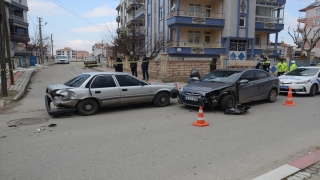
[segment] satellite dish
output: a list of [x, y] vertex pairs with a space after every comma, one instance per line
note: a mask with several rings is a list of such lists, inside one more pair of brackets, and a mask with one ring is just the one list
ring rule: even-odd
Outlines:
[[171, 11], [174, 11], [175, 7], [175, 4], [174, 4], [171, 9]]

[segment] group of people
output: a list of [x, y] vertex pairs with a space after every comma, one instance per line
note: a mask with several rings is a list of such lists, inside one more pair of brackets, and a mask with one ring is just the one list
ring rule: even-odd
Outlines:
[[[145, 55], [144, 55], [142, 60], [141, 67], [143, 76], [143, 80], [149, 80], [149, 74], [148, 70], [149, 66], [149, 58]], [[129, 61], [130, 65], [130, 70], [131, 68], [132, 75], [138, 77], [137, 68], [138, 64], [137, 66], [138, 58], [132, 53], [130, 53]], [[121, 58], [119, 57], [117, 57], [115, 64], [114, 62], [114, 67], [116, 72], [123, 72], [123, 63]]]
[[[265, 72], [269, 72], [270, 70], [270, 61], [265, 57], [259, 62], [258, 63], [255, 68], [257, 69], [261, 69], [267, 71]], [[280, 62], [277, 64], [278, 76], [281, 76], [282, 75], [287, 71], [288, 67], [286, 62], [284, 62], [284, 59], [280, 59]], [[289, 68], [289, 71], [291, 71], [297, 68], [297, 66], [295, 60], [291, 60], [291, 64]]]

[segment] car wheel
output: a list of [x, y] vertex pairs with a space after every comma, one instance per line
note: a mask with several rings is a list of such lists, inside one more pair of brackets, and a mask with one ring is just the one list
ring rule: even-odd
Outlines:
[[273, 102], [271, 103], [275, 102], [275, 101], [277, 97], [277, 91], [275, 89], [271, 89], [268, 95], [267, 100], [269, 102]]
[[170, 98], [169, 94], [164, 92], [161, 92], [159, 93], [155, 96], [154, 101], [155, 106], [160, 107], [162, 107], [167, 106], [170, 102]]
[[311, 96], [315, 96], [318, 90], [316, 85], [314, 84], [313, 84], [310, 89], [309, 95]]
[[233, 96], [231, 95], [227, 95], [223, 97], [221, 103], [221, 109], [224, 111], [230, 108], [233, 108], [235, 105], [235, 100]]
[[77, 109], [80, 114], [83, 115], [87, 116], [95, 114], [97, 112], [99, 108], [98, 102], [96, 100], [92, 99], [87, 99], [80, 101], [77, 105]]

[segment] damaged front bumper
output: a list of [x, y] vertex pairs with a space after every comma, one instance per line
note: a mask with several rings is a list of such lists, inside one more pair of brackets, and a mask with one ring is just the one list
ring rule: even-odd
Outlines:
[[212, 108], [218, 106], [219, 106], [219, 104], [218, 100], [220, 96], [216, 97], [206, 98], [208, 97], [200, 96], [189, 96], [182, 93], [179, 93], [178, 96], [178, 103], [183, 104], [189, 106], [198, 107], [202, 106], [203, 107], [208, 107]]
[[63, 116], [71, 116], [71, 114], [75, 111], [77, 110], [75, 109], [65, 109], [51, 110], [50, 103], [52, 102], [49, 96], [47, 95], [45, 95], [45, 101], [46, 109], [49, 115], [56, 117]]

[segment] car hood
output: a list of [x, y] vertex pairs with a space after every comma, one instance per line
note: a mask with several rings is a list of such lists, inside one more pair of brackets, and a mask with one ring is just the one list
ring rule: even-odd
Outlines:
[[189, 84], [183, 87], [183, 91], [188, 92], [197, 92], [203, 94], [216, 90], [217, 90], [232, 86], [232, 83], [228, 83], [210, 82], [202, 82], [198, 81]]
[[288, 76], [284, 75], [279, 77], [280, 82], [286, 83], [291, 82], [297, 82], [309, 80], [313, 78], [313, 76]]
[[67, 86], [62, 84], [58, 84], [54, 85], [49, 85], [47, 88], [51, 90], [51, 91], [63, 89], [73, 89], [74, 87]]

